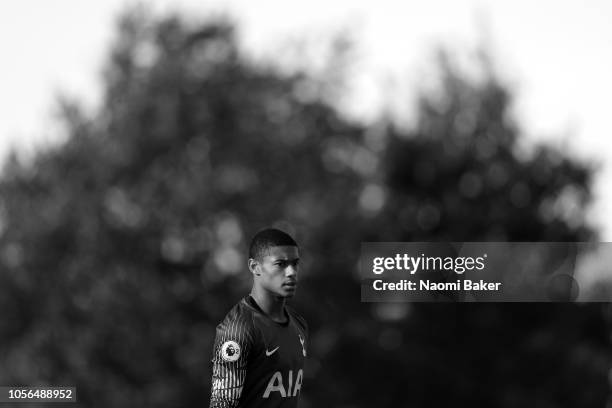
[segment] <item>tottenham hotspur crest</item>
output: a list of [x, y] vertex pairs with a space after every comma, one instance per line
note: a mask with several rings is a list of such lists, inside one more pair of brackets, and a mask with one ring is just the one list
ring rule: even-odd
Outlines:
[[304, 343], [305, 342], [304, 338], [300, 335], [298, 335], [300, 342], [302, 346], [303, 356], [306, 357], [306, 351]]
[[239, 359], [241, 351], [240, 347], [237, 342], [233, 341], [226, 341], [221, 347], [220, 353], [224, 361], [233, 362]]

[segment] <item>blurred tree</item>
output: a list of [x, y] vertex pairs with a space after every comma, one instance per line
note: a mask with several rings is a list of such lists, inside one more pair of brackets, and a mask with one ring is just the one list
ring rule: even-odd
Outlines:
[[274, 223], [306, 237], [308, 228], [325, 223], [344, 208], [360, 180], [348, 171], [330, 178], [323, 152], [330, 140], [354, 140], [362, 129], [341, 119], [333, 108], [320, 101], [323, 83], [302, 74], [286, 75], [250, 62], [238, 50], [232, 25], [223, 21], [192, 27], [175, 17], [154, 21], [139, 9], [126, 14], [119, 23], [119, 34], [105, 72], [105, 94], [102, 108], [91, 119], [82, 113], [78, 103], [63, 101], [61, 106], [69, 137], [65, 145], [40, 153], [31, 163], [21, 164], [14, 155], [8, 162], [1, 181], [3, 234], [1, 238], [2, 297], [10, 319], [0, 324], [3, 354], [0, 364], [10, 370], [0, 370], [1, 384], [77, 384], [83, 406], [183, 406], [202, 405], [209, 395], [210, 363], [214, 327], [235, 301], [248, 292], [250, 279], [246, 271], [246, 241], [258, 229]]
[[599, 310], [591, 308], [539, 306], [361, 305], [354, 272], [361, 240], [583, 240], [591, 236], [582, 219], [590, 194], [591, 170], [548, 147], [539, 148], [524, 158], [517, 149], [518, 131], [508, 116], [509, 93], [493, 76], [482, 84], [472, 83], [443, 63], [444, 89], [439, 103], [423, 97], [417, 131], [405, 132], [383, 122], [366, 126], [347, 121], [326, 101], [331, 81], [302, 73], [288, 74], [249, 61], [237, 46], [232, 25], [224, 21], [191, 26], [175, 16], [156, 21], [136, 9], [121, 18], [117, 39], [105, 72], [105, 96], [100, 110], [89, 118], [75, 102], [64, 101], [61, 106], [69, 137], [64, 145], [39, 153], [30, 164], [10, 157], [1, 179], [0, 304], [6, 316], [0, 323], [0, 384], [77, 384], [80, 404], [87, 407], [180, 406], [206, 405], [210, 386], [210, 356], [215, 324], [250, 285], [244, 259], [249, 236], [259, 228], [273, 224], [293, 232], [303, 247], [305, 279], [296, 302], [313, 327], [312, 352], [302, 406], [397, 406], [407, 402], [416, 407], [476, 404], [596, 407], [604, 401], [608, 354]]
[[436, 237], [443, 240], [538, 241], [587, 241], [593, 238], [591, 229], [585, 223], [586, 206], [591, 200], [591, 182], [594, 168], [569, 157], [558, 149], [548, 146], [526, 147], [521, 141], [519, 128], [510, 114], [511, 96], [508, 89], [497, 79], [489, 65], [484, 62], [485, 78], [480, 82], [471, 81], [454, 66], [449, 56], [442, 52], [440, 59], [441, 75], [441, 95], [421, 97], [417, 128], [407, 134], [395, 132], [388, 147], [386, 158], [385, 182], [392, 192], [389, 202], [382, 213], [382, 217], [393, 217], [395, 222], [382, 222], [398, 229], [392, 233], [406, 240]]
[[[390, 126], [377, 136], [386, 140], [380, 159], [381, 171], [371, 176], [361, 196], [362, 218], [361, 241], [434, 241], [451, 242], [474, 241], [589, 241], [595, 234], [585, 222], [586, 208], [591, 199], [591, 184], [594, 168], [570, 157], [550, 145], [528, 148], [522, 144], [520, 130], [510, 114], [511, 94], [496, 76], [486, 60], [482, 61], [485, 74], [482, 80], [471, 80], [454, 65], [450, 56], [443, 52], [440, 56], [440, 89], [420, 98], [417, 124], [410, 132]], [[376, 393], [358, 397], [364, 406], [394, 406], [409, 401], [411, 406], [493, 406], [508, 407], [526, 405], [556, 407], [603, 406], [608, 390], [606, 378], [610, 357], [605, 319], [600, 305], [579, 306], [560, 304], [375, 304], [371, 312], [378, 320], [345, 321], [337, 348], [329, 350], [330, 356], [350, 354], [359, 355], [349, 366], [340, 357], [329, 362], [330, 379], [341, 378], [343, 372], [358, 372], [361, 367], [373, 367], [382, 378], [377, 380], [370, 375], [344, 377], [344, 392], [366, 389], [375, 381]], [[348, 302], [340, 309], [338, 317], [351, 315]], [[376, 145], [379, 141], [365, 134], [364, 145]]]

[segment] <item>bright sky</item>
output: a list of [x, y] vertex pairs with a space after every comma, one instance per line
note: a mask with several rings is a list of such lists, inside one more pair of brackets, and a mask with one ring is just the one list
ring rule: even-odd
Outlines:
[[[602, 164], [595, 190], [597, 200], [591, 214], [592, 222], [601, 228], [603, 241], [612, 241], [612, 144], [608, 139], [612, 134], [612, 121], [607, 117], [612, 86], [612, 2], [605, 0], [430, 0], [426, 2], [379, 0], [313, 0], [307, 1], [271, 0], [207, 0], [151, 0], [142, 2], [158, 13], [179, 9], [203, 17], [212, 12], [227, 11], [238, 23], [243, 44], [256, 55], [273, 55], [292, 39], [306, 38], [315, 41], [340, 31], [349, 31], [356, 40], [356, 64], [352, 71], [352, 92], [344, 107], [354, 115], [371, 116], [392, 88], [406, 93], [394, 97], [395, 102], [410, 107], [410, 98], [422, 83], [432, 79], [432, 47], [442, 43], [468, 52], [483, 42], [493, 50], [499, 72], [514, 86], [517, 97], [515, 113], [531, 141], [545, 140]], [[93, 109], [100, 97], [100, 70], [113, 35], [115, 18], [127, 3], [120, 0], [89, 1], [71, 0], [24, 0], [5, 4], [0, 19], [0, 48], [4, 54], [0, 77], [0, 158], [5, 155], [11, 145], [25, 151], [61, 140], [61, 131], [54, 122], [53, 101], [59, 92], [78, 97]]]

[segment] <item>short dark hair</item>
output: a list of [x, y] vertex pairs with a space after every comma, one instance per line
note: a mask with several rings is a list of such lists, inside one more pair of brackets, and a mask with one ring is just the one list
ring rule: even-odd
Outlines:
[[261, 260], [270, 247], [281, 246], [293, 246], [298, 247], [296, 241], [288, 234], [280, 230], [273, 228], [268, 228], [258, 232], [252, 239], [249, 249], [249, 258]]

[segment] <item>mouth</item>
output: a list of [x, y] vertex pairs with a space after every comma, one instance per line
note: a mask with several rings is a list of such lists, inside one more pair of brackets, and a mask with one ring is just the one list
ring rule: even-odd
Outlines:
[[282, 286], [288, 289], [295, 289], [297, 286], [297, 282], [295, 281], [290, 281], [282, 284]]

